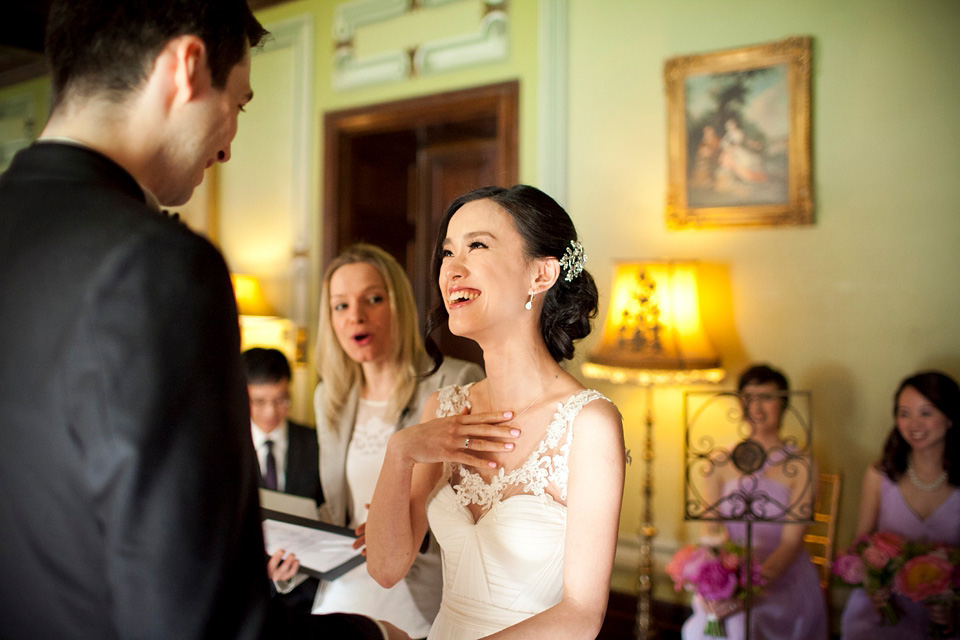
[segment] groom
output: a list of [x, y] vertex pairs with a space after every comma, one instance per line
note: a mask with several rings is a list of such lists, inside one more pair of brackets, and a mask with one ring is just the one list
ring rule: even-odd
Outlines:
[[211, 164], [229, 160], [239, 112], [250, 99], [250, 51], [266, 33], [243, 0], [54, 0], [48, 20], [47, 49], [52, 75], [52, 113], [39, 141], [15, 157], [0, 186], [0, 638], [149, 638], [164, 639], [300, 637], [384, 638], [383, 626], [363, 616], [291, 617], [269, 594], [257, 496], [257, 482], [235, 304], [226, 265], [214, 246], [160, 212], [158, 206], [184, 204]]

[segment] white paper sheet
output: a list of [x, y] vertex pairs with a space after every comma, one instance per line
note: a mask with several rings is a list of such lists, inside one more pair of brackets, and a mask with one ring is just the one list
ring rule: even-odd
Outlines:
[[275, 520], [267, 519], [262, 522], [267, 553], [271, 555], [278, 550], [282, 549], [289, 553], [294, 553], [300, 561], [301, 566], [321, 572], [328, 572], [360, 554], [360, 550], [352, 548], [354, 538], [322, 530]]

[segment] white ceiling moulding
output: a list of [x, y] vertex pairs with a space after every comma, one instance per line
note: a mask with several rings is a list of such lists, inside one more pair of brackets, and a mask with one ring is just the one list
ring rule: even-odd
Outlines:
[[334, 58], [334, 88], [339, 91], [374, 85], [401, 81], [419, 75], [430, 75], [468, 66], [489, 63], [505, 59], [508, 54], [508, 23], [505, 0], [480, 0], [482, 18], [476, 31], [421, 43], [409, 50], [395, 50], [358, 58], [355, 54], [354, 38], [358, 29], [364, 26], [393, 19], [415, 10], [425, 10], [451, 3], [479, 0], [355, 0], [339, 5], [335, 11], [334, 28], [336, 47]]

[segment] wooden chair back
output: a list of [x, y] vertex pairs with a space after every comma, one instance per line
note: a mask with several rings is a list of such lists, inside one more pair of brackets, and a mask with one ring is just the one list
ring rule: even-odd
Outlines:
[[813, 523], [804, 537], [805, 546], [813, 562], [817, 565], [820, 572], [822, 587], [826, 590], [830, 580], [831, 565], [834, 554], [834, 546], [841, 482], [841, 476], [838, 472], [834, 474], [820, 473], [818, 481], [818, 489], [815, 499]]

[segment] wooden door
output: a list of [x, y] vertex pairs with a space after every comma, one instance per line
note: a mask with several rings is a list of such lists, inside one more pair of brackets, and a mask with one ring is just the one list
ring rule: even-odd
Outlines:
[[[324, 175], [323, 250], [324, 266], [352, 242], [365, 241], [381, 246], [404, 264], [413, 287], [422, 329], [428, 311], [437, 301], [437, 285], [429, 271], [439, 222], [451, 201], [471, 189], [492, 184], [509, 186], [517, 182], [517, 127], [519, 84], [513, 82], [327, 114], [325, 121], [326, 143]], [[473, 342], [450, 335], [445, 328], [433, 336], [445, 354], [482, 363], [480, 350]]]
[[[433, 250], [436, 246], [439, 224], [449, 205], [454, 199], [477, 187], [497, 184], [498, 148], [494, 140], [472, 140], [422, 149], [418, 155], [418, 200], [416, 229], [421, 235], [417, 242], [417, 261], [415, 271], [416, 282], [425, 283], [416, 290], [418, 309], [431, 309], [440, 302], [438, 286], [431, 271]], [[482, 364], [482, 353], [475, 342], [452, 335], [446, 327], [442, 327], [434, 337], [443, 353]], [[419, 247], [426, 247], [427, 251], [421, 251]]]

